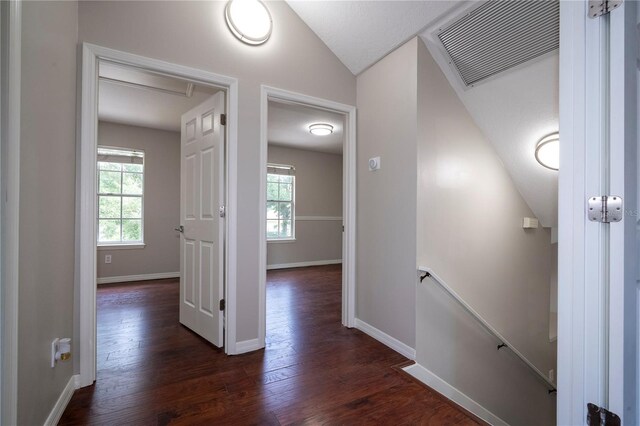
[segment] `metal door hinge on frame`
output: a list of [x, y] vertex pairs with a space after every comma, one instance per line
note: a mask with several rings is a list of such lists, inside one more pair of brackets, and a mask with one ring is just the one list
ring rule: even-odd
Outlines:
[[619, 222], [622, 220], [624, 212], [623, 207], [623, 199], [619, 196], [594, 196], [587, 199], [588, 219], [591, 221], [604, 223]]
[[621, 421], [620, 417], [616, 414], [609, 411], [592, 403], [587, 403], [587, 426], [621, 426]]
[[604, 15], [609, 13], [613, 10], [618, 7], [622, 4], [623, 0], [589, 0], [588, 5], [589, 6], [588, 13], [589, 18], [596, 18]]
[[221, 311], [225, 311], [226, 307], [226, 304], [225, 299], [221, 299], [219, 302], [219, 310]]

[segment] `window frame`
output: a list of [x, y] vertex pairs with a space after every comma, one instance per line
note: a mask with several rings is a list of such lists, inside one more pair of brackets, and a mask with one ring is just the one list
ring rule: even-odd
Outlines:
[[[145, 151], [141, 149], [102, 145], [97, 145], [96, 168], [96, 240], [98, 249], [113, 248], [113, 249], [124, 248], [143, 248], [146, 246], [145, 239], [145, 187], [146, 163], [146, 155]], [[104, 193], [100, 192], [100, 172], [109, 170], [101, 170], [99, 164], [99, 149], [105, 149], [142, 154], [142, 172], [126, 172], [120, 169], [120, 193]], [[122, 211], [124, 198], [140, 198], [141, 202], [141, 214], [140, 219], [141, 239], [133, 241], [122, 241], [122, 221], [126, 219], [131, 219], [135, 220], [138, 218], [122, 218]], [[100, 196], [115, 196], [120, 197], [120, 218], [100, 218]], [[100, 219], [107, 220], [120, 220], [120, 240], [114, 241], [100, 241]], [[123, 173], [133, 173], [142, 175], [142, 194], [123, 194]]]
[[[277, 164], [273, 163], [267, 163], [266, 192], [265, 196], [266, 202], [264, 208], [267, 209], [268, 203], [291, 203], [291, 218], [289, 219], [291, 222], [291, 236], [283, 237], [269, 237], [268, 233], [265, 229], [266, 239], [267, 243], [277, 243], [296, 242], [295, 229], [296, 229], [295, 222], [295, 209], [296, 187], [295, 167], [292, 165]], [[268, 194], [269, 175], [273, 175], [280, 176], [277, 174], [268, 172], [269, 168], [289, 169], [295, 173], [287, 174], [292, 178], [291, 189], [291, 201], [270, 200]], [[269, 220], [275, 220], [268, 218], [268, 209], [265, 218], [265, 227]], [[277, 218], [278, 222], [282, 221], [284, 219]]]

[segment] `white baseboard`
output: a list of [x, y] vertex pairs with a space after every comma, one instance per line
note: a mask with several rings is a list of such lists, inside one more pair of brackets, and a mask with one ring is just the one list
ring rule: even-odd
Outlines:
[[329, 265], [342, 263], [342, 259], [336, 259], [334, 260], [328, 260], [312, 261], [292, 263], [267, 265], [267, 270], [304, 267], [313, 266]]
[[415, 360], [415, 349], [403, 343], [389, 335], [361, 320], [357, 318], [355, 320], [355, 327], [404, 356], [412, 360]]
[[236, 345], [236, 350], [235, 354], [241, 354], [257, 350], [262, 349], [262, 347], [259, 342], [259, 339], [255, 338], [257, 339], [253, 339], [237, 342]]
[[171, 278], [180, 278], [180, 272], [167, 272], [163, 273], [143, 274], [138, 275], [118, 276], [97, 278], [97, 285], [104, 284], [126, 282], [138, 281], [151, 280], [166, 279]]
[[412, 376], [452, 401], [478, 417], [492, 425], [506, 426], [509, 424], [460, 391], [418, 363], [405, 367], [403, 370]]
[[69, 402], [72, 397], [74, 392], [78, 387], [79, 379], [79, 375], [73, 375], [69, 380], [67, 384], [61, 393], [56, 403], [50, 413], [44, 424], [46, 426], [53, 426], [57, 425]]

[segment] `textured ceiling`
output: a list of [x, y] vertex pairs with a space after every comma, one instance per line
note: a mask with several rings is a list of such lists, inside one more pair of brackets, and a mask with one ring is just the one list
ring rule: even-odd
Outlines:
[[[318, 109], [300, 105], [282, 103], [270, 101], [268, 113], [268, 138], [269, 144], [294, 148], [337, 154], [342, 154], [344, 119], [342, 115]], [[320, 136], [312, 135], [309, 131], [309, 125], [317, 122], [331, 124], [334, 128], [333, 134], [326, 136]]]
[[459, 4], [458, 1], [324, 1], [287, 0], [288, 4], [349, 69], [353, 74], [357, 75], [402, 44], [420, 32], [436, 19]]

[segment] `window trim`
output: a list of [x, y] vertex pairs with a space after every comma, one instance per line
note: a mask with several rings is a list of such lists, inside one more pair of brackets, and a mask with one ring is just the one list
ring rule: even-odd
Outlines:
[[[277, 243], [296, 242], [296, 227], [295, 225], [296, 221], [295, 217], [296, 195], [296, 184], [295, 167], [292, 165], [279, 164], [271, 163], [267, 163], [267, 169], [265, 198], [266, 202], [264, 207], [266, 211], [269, 202], [283, 202], [278, 200], [269, 200], [268, 195], [268, 191], [269, 175], [278, 175], [275, 173], [269, 173], [269, 168], [288, 169], [292, 172], [286, 175], [293, 177], [292, 185], [291, 210], [291, 236], [287, 237], [269, 237], [265, 231], [266, 241], [268, 243]], [[265, 213], [265, 227], [268, 220], [267, 216]]]
[[[96, 153], [96, 234], [96, 243], [98, 248], [103, 249], [128, 249], [143, 248], [146, 246], [145, 239], [145, 194], [146, 158], [146, 152], [141, 149], [103, 145], [98, 145]], [[100, 181], [99, 179], [101, 170], [98, 165], [98, 151], [101, 149], [108, 149], [138, 153], [142, 153], [142, 172], [140, 173], [142, 176], [142, 194], [122, 194], [122, 175], [124, 171], [120, 169], [121, 179], [121, 184], [120, 193], [100, 193]], [[100, 218], [100, 212], [99, 208], [100, 196], [119, 196], [121, 200], [125, 197], [135, 197], [141, 199], [141, 240], [129, 241], [122, 241], [122, 223], [120, 234], [121, 239], [118, 241], [100, 241], [100, 220], [105, 219], [107, 220], [111, 218]], [[123, 220], [122, 215], [122, 200], [120, 218], [113, 218], [113, 220]], [[131, 173], [137, 173], [139, 172], [128, 172]]]

